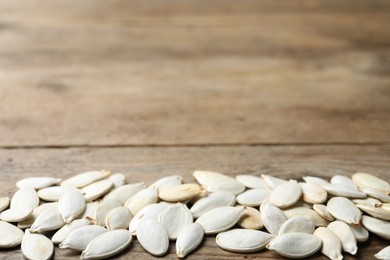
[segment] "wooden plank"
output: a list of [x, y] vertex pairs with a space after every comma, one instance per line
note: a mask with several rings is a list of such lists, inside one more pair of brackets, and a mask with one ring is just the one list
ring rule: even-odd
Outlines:
[[207, 1], [207, 4], [196, 1], [153, 1], [146, 3], [135, 1], [23, 1], [3, 0], [0, 4], [0, 146], [134, 145], [292, 143], [390, 143], [390, 80], [389, 75], [390, 33], [387, 26], [390, 22], [389, 1], [290, 1], [282, 4], [271, 1]]
[[[338, 174], [350, 175], [357, 171], [369, 172], [390, 181], [389, 169], [390, 165], [390, 145], [310, 145], [294, 146], [281, 146], [189, 147], [181, 147], [161, 148], [157, 147], [141, 148], [98, 148], [46, 149], [0, 149], [0, 167], [2, 174], [0, 174], [0, 195], [12, 195], [15, 190], [14, 184], [18, 179], [30, 176], [36, 176], [49, 175], [64, 178], [83, 171], [94, 169], [109, 169], [115, 172], [121, 172], [125, 173], [129, 182], [144, 181], [149, 184], [160, 177], [175, 174], [182, 175], [186, 182], [195, 181], [191, 175], [193, 170], [200, 169], [216, 170], [233, 176], [237, 174], [253, 174], [258, 175], [264, 173], [285, 178], [300, 178], [305, 175], [328, 177]], [[266, 251], [248, 255], [242, 255], [226, 252], [216, 247], [214, 237], [210, 235], [200, 249], [188, 259], [243, 259], [249, 257], [259, 257], [263, 259], [281, 259], [277, 254]], [[373, 235], [369, 242], [360, 244], [357, 259], [374, 259], [373, 255], [389, 243]], [[126, 259], [130, 256], [139, 259], [152, 259], [135, 240], [131, 247], [117, 259]], [[12, 258], [21, 259], [20, 250], [0, 250], [0, 259]], [[55, 259], [77, 259], [79, 256], [69, 251], [56, 251]], [[176, 259], [174, 247], [172, 242], [167, 259]], [[327, 259], [318, 254], [312, 259]], [[354, 259], [356, 258], [345, 254], [345, 259]]]

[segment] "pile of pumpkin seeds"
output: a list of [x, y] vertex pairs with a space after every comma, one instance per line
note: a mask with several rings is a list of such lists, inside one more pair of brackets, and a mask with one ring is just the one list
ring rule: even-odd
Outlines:
[[[269, 249], [287, 258], [306, 258], [319, 251], [330, 259], [342, 259], [344, 254], [356, 255], [359, 243], [369, 240], [369, 232], [390, 241], [390, 185], [386, 181], [368, 173], [355, 173], [351, 177], [337, 175], [328, 180], [312, 176], [303, 176], [303, 182], [282, 179], [268, 175], [240, 175], [235, 178], [220, 173], [208, 171], [195, 171], [193, 175], [197, 182], [183, 184], [180, 176], [169, 176], [161, 178], [148, 187], [143, 182], [127, 183], [123, 174], [103, 170], [85, 172], [64, 180], [51, 177], [33, 177], [20, 180], [16, 184], [18, 189], [11, 199], [0, 197], [0, 248], [13, 248], [21, 245], [22, 254], [29, 259], [49, 259], [53, 257], [55, 247], [80, 252], [82, 259], [97, 259], [108, 258], [121, 252], [129, 246], [134, 236], [145, 250], [155, 256], [164, 256], [168, 251], [170, 241], [175, 241], [177, 257], [184, 258], [198, 247], [205, 236], [216, 234], [216, 244], [225, 251], [248, 253]], [[379, 259], [390, 259], [390, 245], [374, 255]]]

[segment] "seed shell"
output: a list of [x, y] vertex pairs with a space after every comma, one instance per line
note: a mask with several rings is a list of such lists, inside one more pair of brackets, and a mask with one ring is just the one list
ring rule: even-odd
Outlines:
[[73, 188], [69, 187], [57, 186], [54, 186], [45, 188], [39, 190], [38, 193], [39, 198], [46, 201], [57, 202], [60, 198], [60, 197]]
[[37, 193], [34, 188], [28, 187], [23, 187], [16, 191], [12, 198], [10, 202], [10, 207], [11, 209], [20, 208], [31, 208], [32, 211], [35, 208], [39, 205], [39, 198]]
[[390, 194], [390, 184], [382, 179], [373, 175], [365, 173], [354, 173], [352, 177], [353, 182], [360, 188], [377, 191], [388, 195]]
[[127, 184], [113, 190], [104, 197], [104, 200], [109, 199], [114, 199], [119, 200], [122, 204], [123, 205], [134, 195], [138, 192], [146, 188], [145, 184], [144, 182], [140, 182], [138, 183]]
[[69, 223], [80, 215], [84, 211], [86, 204], [86, 202], [84, 198], [82, 193], [78, 190], [74, 189], [67, 191], [64, 195], [63, 194], [59, 200], [58, 205], [58, 209], [65, 223]]
[[0, 213], [0, 220], [8, 222], [17, 222], [22, 221], [26, 219], [30, 216], [32, 215], [33, 209], [31, 208], [10, 208]]
[[128, 229], [132, 216], [129, 209], [126, 207], [118, 207], [113, 209], [108, 213], [106, 217], [105, 224], [108, 230], [123, 229]]
[[285, 208], [293, 205], [299, 200], [302, 195], [302, 191], [299, 184], [298, 183], [293, 181], [289, 181], [276, 187], [272, 192], [270, 196], [270, 202], [271, 202], [275, 205], [280, 208]]
[[77, 175], [71, 177], [61, 182], [61, 186], [66, 186], [78, 188], [81, 188], [96, 181], [103, 179], [109, 176], [112, 173], [109, 171], [103, 170], [101, 171], [90, 171], [81, 173]]
[[313, 204], [317, 203], [317, 204], [325, 202], [327, 198], [327, 193], [326, 191], [321, 185], [313, 183], [299, 183], [302, 191], [302, 200], [305, 202]]
[[363, 215], [362, 219], [362, 223], [365, 228], [369, 231], [385, 239], [390, 240], [390, 222], [371, 217], [369, 216]]
[[10, 201], [9, 197], [0, 197], [0, 213], [4, 210], [9, 206]]
[[126, 182], [125, 175], [121, 173], [115, 173], [117, 174], [113, 174], [107, 178], [113, 182], [113, 187], [116, 188], [120, 187], [126, 184]]
[[246, 229], [234, 229], [219, 233], [216, 238], [216, 244], [221, 248], [228, 251], [242, 253], [249, 253], [258, 251], [264, 248], [274, 237], [270, 234], [262, 231]]
[[268, 199], [271, 193], [268, 189], [250, 189], [242, 193], [237, 196], [237, 203], [238, 203], [245, 206], [260, 206], [260, 204], [264, 201]]
[[322, 204], [314, 204], [313, 206], [313, 210], [319, 215], [323, 218], [328, 221], [333, 221], [334, 219], [334, 218], [330, 213], [327, 207], [328, 206], [326, 206]]
[[333, 184], [340, 184], [349, 187], [351, 189], [357, 190], [358, 187], [356, 185], [352, 180], [350, 177], [342, 175], [335, 175], [331, 178], [330, 183]]
[[390, 221], [390, 212], [380, 207], [376, 207], [371, 205], [365, 204], [357, 204], [356, 206], [361, 210], [366, 213], [372, 216], [383, 220], [387, 220]]
[[31, 234], [27, 229], [21, 244], [21, 250], [26, 259], [43, 260], [50, 259], [52, 256], [54, 252], [54, 246], [50, 239], [49, 240], [46, 236], [39, 234]]
[[266, 189], [270, 188], [268, 186], [263, 179], [257, 176], [251, 175], [237, 175], [236, 178], [236, 180], [240, 182], [248, 188], [253, 189]]
[[170, 202], [177, 202], [191, 199], [200, 194], [204, 191], [203, 190], [201, 186], [197, 184], [191, 183], [187, 184], [184, 184], [165, 187], [160, 188], [159, 191], [158, 195], [162, 200]]
[[72, 231], [66, 238], [59, 246], [59, 248], [64, 249], [68, 248], [71, 249], [78, 251], [82, 251], [86, 249], [89, 244], [93, 239], [106, 232], [108, 232], [108, 230], [103, 227], [96, 225], [87, 225], [89, 226], [80, 227]]
[[328, 194], [335, 196], [337, 196], [355, 199], [359, 199], [365, 198], [367, 197], [366, 193], [360, 191], [349, 187], [342, 184], [327, 184], [321, 186], [326, 190]]
[[329, 259], [338, 260], [342, 260], [343, 258], [341, 251], [342, 251], [342, 245], [340, 240], [336, 234], [331, 230], [325, 227], [320, 227], [315, 230], [313, 235], [318, 237], [320, 238], [322, 242], [321, 253], [328, 257]]
[[341, 242], [343, 250], [344, 251], [354, 255], [357, 253], [357, 242], [355, 237], [349, 226], [345, 223], [340, 221], [334, 221], [329, 224], [327, 228], [333, 231], [339, 238]]
[[271, 203], [267, 201], [266, 201], [261, 205], [260, 209], [261, 215], [261, 219], [265, 227], [271, 234], [276, 235], [279, 233], [280, 228], [285, 221], [287, 221], [287, 216], [283, 213], [284, 212]]
[[15, 185], [19, 188], [26, 187], [30, 187], [36, 189], [36, 190], [55, 185], [61, 182], [61, 180], [60, 178], [48, 177], [30, 177], [18, 181]]
[[376, 258], [382, 260], [389, 260], [390, 258], [390, 246], [388, 246], [384, 248], [375, 255]]
[[159, 179], [152, 184], [151, 183], [150, 187], [154, 187], [158, 189], [164, 187], [168, 187], [172, 186], [181, 185], [182, 183], [182, 177], [178, 175], [173, 175], [171, 176], [166, 176]]
[[189, 225], [188, 225], [181, 229], [176, 241], [176, 253], [178, 257], [179, 258], [183, 258], [198, 247], [202, 241], [204, 236], [204, 230], [202, 226], [198, 223], [193, 223]]
[[212, 209], [225, 206], [232, 206], [235, 204], [236, 200], [235, 196], [233, 194], [226, 192], [216, 192], [210, 194], [206, 197], [200, 199], [196, 201], [193, 205], [190, 210], [194, 218], [198, 218], [199, 217], [206, 212]]
[[362, 213], [355, 205], [352, 201], [346, 198], [342, 197], [333, 197], [328, 201], [327, 206], [329, 211], [332, 215], [334, 217], [337, 219], [347, 223], [348, 224], [359, 224], [361, 219]]
[[143, 208], [148, 205], [154, 203], [158, 202], [158, 193], [156, 188], [150, 188], [150, 187], [139, 191], [126, 202], [125, 205], [130, 211], [133, 216]]
[[49, 208], [53, 207], [57, 207], [58, 204], [56, 203], [44, 203], [46, 204], [42, 204], [35, 208], [30, 216], [26, 219], [18, 223], [18, 227], [23, 229], [28, 228], [30, 228], [40, 214]]
[[315, 227], [314, 223], [310, 220], [306, 218], [300, 217], [291, 217], [293, 218], [289, 218], [286, 222], [284, 222], [279, 231], [279, 235], [295, 232], [300, 233], [304, 233], [313, 234]]
[[220, 207], [211, 210], [205, 213], [199, 217], [196, 221], [198, 223], [204, 228], [206, 234], [213, 234], [221, 232], [226, 230], [230, 228], [236, 224], [241, 218], [245, 213], [245, 209], [241, 208], [233, 207]]
[[22, 241], [24, 234], [22, 230], [15, 226], [6, 222], [2, 221], [0, 221], [0, 248], [10, 248], [18, 246]]
[[61, 215], [58, 209], [58, 204], [56, 203], [46, 209], [40, 214], [38, 216], [35, 220], [30, 229], [30, 232], [35, 233], [41, 233], [46, 231], [50, 231], [58, 229], [64, 226], [65, 224]]
[[358, 242], [363, 242], [367, 241], [369, 237], [369, 233], [366, 228], [365, 228], [360, 224], [358, 225], [349, 225], [349, 226], [357, 241]]
[[158, 220], [162, 225], [165, 229], [168, 235], [169, 239], [174, 240], [177, 238], [180, 232], [184, 227], [189, 225], [193, 223], [193, 218], [191, 213], [187, 206], [181, 203], [176, 204], [168, 207], [163, 210], [159, 216]]
[[[262, 223], [261, 215], [260, 211], [252, 207], [245, 207], [245, 214], [242, 216], [238, 223], [238, 224], [241, 228], [250, 229], [262, 229], [264, 226], [263, 221]], [[244, 208], [243, 206], [236, 206], [239, 207]]]
[[81, 227], [87, 226], [91, 224], [87, 219], [77, 219], [75, 220], [69, 224], [67, 224], [60, 229], [53, 235], [52, 239], [51, 239], [54, 244], [59, 244], [63, 242], [72, 231], [77, 229]]
[[153, 219], [149, 218], [145, 218], [141, 220], [141, 221], [137, 229], [137, 239], [141, 245], [146, 251], [155, 256], [160, 256], [164, 255], [168, 251], [169, 243], [169, 239], [167, 233], [164, 228], [160, 223]]
[[111, 190], [113, 186], [114, 185], [112, 181], [108, 179], [104, 179], [90, 184], [82, 188], [81, 191], [84, 195], [85, 200], [88, 202], [93, 201], [99, 198]]
[[151, 218], [157, 221], [160, 214], [160, 213], [168, 206], [162, 203], [154, 203], [145, 207], [136, 214], [132, 219], [129, 226], [129, 231], [130, 231], [132, 235], [136, 235], [136, 232], [139, 224], [143, 218]]

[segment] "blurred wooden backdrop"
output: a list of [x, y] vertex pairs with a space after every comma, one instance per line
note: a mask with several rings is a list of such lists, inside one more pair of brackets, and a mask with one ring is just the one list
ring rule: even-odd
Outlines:
[[[385, 0], [319, 0], [283, 1], [263, 0], [189, 1], [169, 0], [161, 1], [93, 0], [1, 0], [0, 5], [0, 175], [1, 196], [13, 194], [16, 179], [31, 175], [52, 175], [65, 177], [86, 170], [103, 168], [126, 173], [129, 181], [150, 181], [163, 175], [180, 174], [188, 181], [192, 181], [191, 172], [196, 169], [211, 169], [233, 175], [266, 173], [287, 178], [310, 174], [324, 177], [336, 174], [351, 174], [357, 171], [368, 171], [390, 180], [390, 2]], [[211, 236], [190, 259], [236, 259], [240, 255], [218, 250]], [[359, 258], [369, 259], [388, 243], [375, 237], [359, 249]], [[126, 259], [130, 256], [150, 258], [136, 242], [121, 258]], [[0, 251], [0, 258], [22, 257], [19, 251]], [[279, 258], [270, 251], [244, 257]], [[73, 254], [56, 250], [56, 258], [61, 259]], [[175, 258], [173, 244], [167, 258]]]

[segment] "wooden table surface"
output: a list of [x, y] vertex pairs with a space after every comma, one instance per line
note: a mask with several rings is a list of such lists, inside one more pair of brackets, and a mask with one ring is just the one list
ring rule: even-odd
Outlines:
[[[328, 177], [337, 174], [350, 175], [357, 171], [366, 171], [390, 180], [390, 2], [385, 0], [310, 0], [278, 1], [268, 0], [184, 1], [174, 0], [154, 1], [104, 0], [1, 0], [0, 8], [0, 195], [13, 195], [16, 180], [33, 175], [48, 175], [66, 177], [90, 169], [106, 169], [126, 174], [128, 181], [143, 181], [149, 183], [162, 176], [180, 173], [187, 182], [193, 181], [192, 170], [205, 169], [219, 171], [230, 175], [266, 173], [285, 178], [299, 178], [305, 175]], [[273, 259], [281, 257], [269, 251], [243, 255], [226, 252], [218, 248], [212, 236], [189, 259], [237, 259], [252, 258]], [[358, 255], [354, 257], [345, 254], [345, 259], [374, 259], [373, 254], [390, 243], [373, 235], [368, 242], [359, 245]], [[117, 259], [153, 259], [135, 242]], [[0, 259], [23, 259], [18, 250], [0, 250]], [[78, 255], [68, 251], [55, 251], [55, 259], [77, 259]], [[175, 259], [174, 243], [165, 258]], [[318, 253], [314, 259], [327, 259]]]

